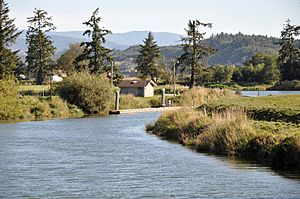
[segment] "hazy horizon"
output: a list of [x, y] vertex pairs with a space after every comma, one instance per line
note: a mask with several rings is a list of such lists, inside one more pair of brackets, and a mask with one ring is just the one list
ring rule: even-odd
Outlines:
[[87, 21], [96, 8], [100, 7], [101, 26], [112, 31], [114, 33], [124, 33], [134, 31], [168, 32], [180, 34], [184, 34], [184, 30], [189, 19], [197, 19], [203, 22], [209, 22], [213, 23], [213, 29], [202, 29], [207, 32], [207, 37], [211, 35], [223, 32], [235, 34], [240, 32], [249, 35], [266, 35], [270, 37], [279, 37], [284, 23], [287, 19], [291, 20], [292, 24], [300, 25], [300, 17], [299, 13], [300, 7], [300, 0], [266, 0], [262, 1], [256, 0], [229, 0], [225, 1], [215, 0], [208, 1], [204, 0], [163, 0], [165, 1], [154, 0], [150, 2], [143, 0], [127, 0], [120, 2], [109, 0], [89, 0], [88, 4], [85, 0], [77, 0], [76, 2], [69, 0], [60, 1], [58, 0], [28, 0], [24, 1], [16, 0], [7, 0], [11, 11], [9, 16], [16, 19], [15, 22], [19, 29], [27, 29], [27, 17], [32, 17], [34, 8], [45, 9], [53, 18], [53, 22], [59, 32], [82, 31], [86, 29], [82, 22]]

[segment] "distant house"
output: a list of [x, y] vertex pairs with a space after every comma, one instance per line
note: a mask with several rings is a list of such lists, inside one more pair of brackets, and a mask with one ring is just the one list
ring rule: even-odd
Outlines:
[[154, 87], [157, 86], [152, 80], [146, 80], [136, 79], [134, 80], [122, 80], [119, 85], [120, 90], [120, 94], [131, 94], [135, 96], [148, 97], [154, 96]]

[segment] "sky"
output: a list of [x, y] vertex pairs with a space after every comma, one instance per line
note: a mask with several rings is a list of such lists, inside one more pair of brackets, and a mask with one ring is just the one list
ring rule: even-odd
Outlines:
[[232, 33], [238, 33], [262, 35], [280, 37], [280, 33], [286, 20], [290, 19], [293, 24], [300, 25], [300, 0], [5, 0], [9, 5], [11, 18], [15, 18], [15, 23], [19, 29], [27, 29], [27, 17], [32, 17], [34, 8], [42, 9], [47, 11], [49, 15], [53, 17], [53, 21], [58, 31], [67, 31], [84, 30], [85, 26], [81, 23], [87, 21], [90, 17], [93, 11], [98, 7], [100, 8], [101, 25], [115, 33], [134, 31], [170, 32], [184, 34], [184, 29], [190, 19], [197, 19], [202, 22], [208, 22], [213, 23], [212, 29], [206, 31], [208, 36], [221, 32]]

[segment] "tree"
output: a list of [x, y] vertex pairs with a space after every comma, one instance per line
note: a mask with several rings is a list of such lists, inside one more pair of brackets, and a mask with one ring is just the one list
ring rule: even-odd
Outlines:
[[[213, 48], [209, 46], [203, 44], [204, 37], [205, 33], [203, 33], [199, 32], [200, 25], [201, 26], [211, 28], [213, 24], [209, 23], [204, 23], [200, 22], [197, 20], [190, 20], [188, 24], [188, 29], [185, 29], [186, 33], [187, 31], [187, 36], [182, 38], [183, 46], [184, 53], [180, 56], [180, 61], [183, 66], [183, 70], [189, 70], [191, 76], [190, 79], [190, 83], [189, 88], [193, 88], [195, 84], [195, 76], [196, 68], [200, 68], [205, 66], [205, 64], [206, 64], [204, 59], [213, 54], [217, 51]], [[202, 70], [197, 70], [200, 71]]]
[[88, 66], [87, 66], [90, 72], [96, 74], [101, 74], [107, 72], [107, 73], [110, 71], [113, 59], [110, 55], [111, 51], [110, 49], [104, 47], [103, 45], [106, 41], [105, 36], [111, 33], [111, 31], [105, 29], [100, 27], [101, 18], [99, 17], [98, 16], [99, 12], [99, 8], [97, 8], [93, 13], [89, 21], [82, 23], [91, 29], [86, 30], [83, 34], [84, 36], [86, 35], [91, 38], [91, 41], [83, 42], [79, 45], [84, 47], [84, 49], [81, 55], [79, 55], [76, 59], [76, 67], [79, 71], [80, 70], [85, 66], [80, 65], [79, 63], [83, 61], [87, 61], [88, 62]]
[[15, 29], [14, 19], [10, 19], [9, 16], [9, 9], [8, 5], [4, 0], [0, 0], [0, 79], [2, 79], [13, 74], [15, 68], [20, 61], [17, 55], [18, 51], [13, 51], [10, 49], [11, 45], [16, 42], [17, 37], [22, 33], [17, 31], [16, 27]]
[[213, 79], [215, 82], [224, 83], [230, 82], [232, 78], [234, 70], [234, 68], [233, 66], [219, 65], [218, 65], [211, 68], [213, 72]]
[[160, 57], [160, 52], [155, 40], [151, 32], [149, 32], [147, 38], [143, 41], [144, 45], [140, 45], [140, 48], [138, 56], [136, 62], [137, 63], [137, 67], [136, 68], [141, 78], [145, 78], [150, 77], [152, 81], [157, 82], [158, 79], [161, 74], [160, 73], [160, 68], [158, 64], [158, 60]]
[[[64, 52], [61, 55], [58, 59], [57, 62], [57, 68], [63, 70], [69, 74], [75, 71], [75, 61], [76, 59], [83, 51], [84, 50], [83, 47], [80, 47], [80, 44], [70, 44], [68, 49]], [[88, 64], [83, 62], [82, 64]]]
[[52, 17], [47, 17], [48, 13], [46, 11], [38, 9], [34, 9], [34, 17], [29, 17], [27, 22], [29, 23], [28, 30], [26, 36], [26, 42], [28, 46], [26, 61], [28, 65], [28, 73], [36, 77], [39, 85], [43, 84], [46, 73], [50, 70], [54, 63], [53, 56], [55, 49], [52, 42], [51, 37], [46, 34], [52, 30], [56, 30], [52, 22]]
[[300, 33], [300, 26], [292, 25], [291, 24], [290, 20], [287, 20], [286, 24], [285, 24], [282, 32], [281, 33], [281, 39], [280, 44], [281, 48], [279, 52], [279, 56], [277, 61], [281, 71], [282, 79], [285, 80], [295, 80], [300, 79], [300, 49], [295, 47], [294, 42], [294, 37], [299, 35]]

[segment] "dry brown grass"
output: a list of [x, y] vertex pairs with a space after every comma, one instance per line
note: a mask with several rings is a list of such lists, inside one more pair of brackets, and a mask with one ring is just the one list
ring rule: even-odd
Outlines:
[[211, 118], [211, 122], [209, 126], [205, 129], [203, 133], [198, 136], [196, 140], [197, 149], [201, 151], [201, 150], [208, 151], [213, 151], [219, 153], [233, 153], [239, 148], [247, 142], [256, 132], [251, 122], [247, 117], [246, 113], [241, 110], [227, 110], [220, 113], [213, 114]]
[[186, 91], [181, 95], [180, 100], [180, 105], [185, 106], [191, 107], [195, 108], [201, 105], [215, 100], [225, 96], [230, 97], [236, 97], [235, 95], [228, 90], [220, 89], [214, 89], [199, 87]]

